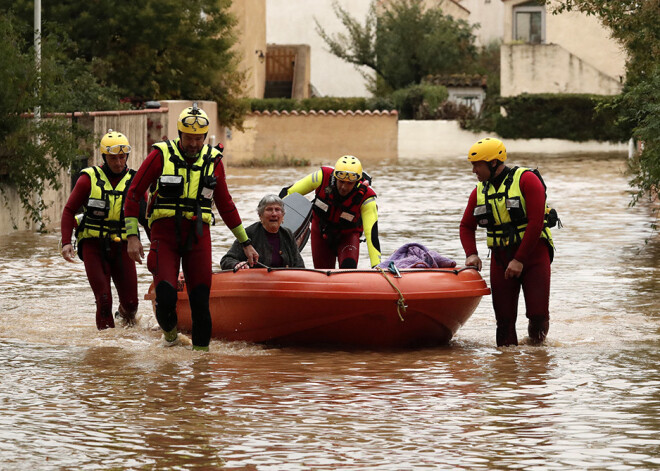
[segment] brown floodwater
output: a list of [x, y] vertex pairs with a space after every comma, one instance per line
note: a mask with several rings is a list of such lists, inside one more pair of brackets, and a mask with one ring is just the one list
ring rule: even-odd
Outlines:
[[[150, 305], [141, 300], [138, 326], [97, 332], [94, 320], [94, 300], [81, 263], [69, 264], [58, 255], [58, 234], [15, 233], [0, 240], [0, 469], [250, 469], [254, 470], [571, 469], [650, 469], [660, 467], [660, 237], [652, 231], [653, 209], [645, 203], [631, 208], [623, 155], [560, 155], [512, 157], [511, 164], [539, 166], [548, 185], [549, 202], [558, 209], [564, 228], [553, 233], [558, 250], [552, 267], [551, 326], [546, 345], [495, 348], [495, 324], [488, 296], [448, 346], [402, 351], [278, 348], [213, 340], [210, 354], [197, 354], [183, 347], [163, 348]], [[463, 158], [435, 161], [370, 162], [367, 167], [379, 196], [381, 248], [385, 257], [405, 243], [415, 241], [463, 263], [457, 227], [475, 179]], [[256, 204], [265, 192], [275, 193], [312, 169], [242, 169], [229, 167], [229, 187], [246, 224], [256, 220]], [[215, 266], [232, 241], [229, 230], [220, 225], [213, 228]], [[138, 266], [140, 298], [151, 282], [145, 266]], [[524, 338], [526, 323], [521, 300], [518, 338]], [[362, 243], [360, 267], [368, 267], [366, 248]], [[310, 246], [304, 249], [304, 260], [311, 267]], [[484, 237], [480, 234], [480, 250], [486, 254]]]

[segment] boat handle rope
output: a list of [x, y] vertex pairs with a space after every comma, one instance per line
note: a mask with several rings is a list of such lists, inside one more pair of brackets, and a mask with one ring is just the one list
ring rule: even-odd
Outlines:
[[399, 289], [392, 282], [388, 277], [386, 272], [380, 267], [375, 267], [384, 277], [386, 280], [399, 295], [399, 299], [396, 301], [397, 307], [397, 312], [402, 323], [404, 320], [402, 313], [402, 310], [404, 314], [408, 306], [405, 303], [405, 299], [403, 295]]

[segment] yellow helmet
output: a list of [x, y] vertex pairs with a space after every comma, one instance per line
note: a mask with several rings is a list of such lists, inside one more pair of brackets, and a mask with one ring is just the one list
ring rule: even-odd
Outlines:
[[194, 103], [192, 107], [189, 107], [183, 110], [179, 116], [177, 123], [177, 127], [180, 132], [191, 134], [204, 134], [208, 133], [209, 121], [207, 114], [201, 109], [197, 107], [197, 103]]
[[108, 131], [101, 140], [100, 145], [100, 150], [101, 154], [112, 154], [114, 155], [123, 153], [128, 154], [131, 152], [132, 148], [126, 136], [119, 132], [113, 131], [112, 129], [108, 129]]
[[336, 163], [334, 169], [334, 175], [338, 180], [355, 182], [361, 179], [363, 174], [362, 166], [360, 162], [356, 157], [350, 155], [346, 155], [339, 158]]
[[483, 161], [489, 162], [495, 160], [503, 162], [507, 159], [506, 149], [502, 141], [496, 138], [486, 137], [473, 144], [469, 150], [468, 155], [468, 159], [470, 162]]

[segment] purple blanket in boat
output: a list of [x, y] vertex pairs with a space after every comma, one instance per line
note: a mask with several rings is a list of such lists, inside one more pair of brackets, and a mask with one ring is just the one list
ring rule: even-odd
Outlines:
[[388, 268], [392, 261], [398, 269], [409, 268], [451, 268], [456, 266], [456, 262], [442, 255], [435, 251], [431, 250], [420, 244], [416, 243], [407, 243], [399, 248], [386, 260], [377, 265], [382, 268]]

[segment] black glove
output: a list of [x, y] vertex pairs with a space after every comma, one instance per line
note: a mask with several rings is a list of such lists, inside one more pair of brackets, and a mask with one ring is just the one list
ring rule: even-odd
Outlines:
[[290, 186], [284, 187], [283, 187], [278, 196], [281, 198], [283, 198], [287, 196], [289, 188], [291, 188], [291, 184]]

